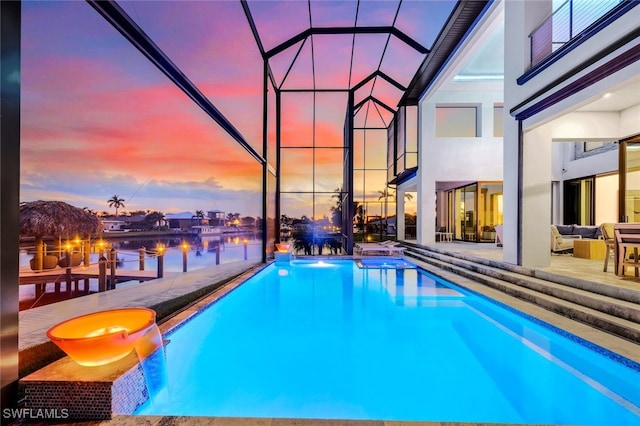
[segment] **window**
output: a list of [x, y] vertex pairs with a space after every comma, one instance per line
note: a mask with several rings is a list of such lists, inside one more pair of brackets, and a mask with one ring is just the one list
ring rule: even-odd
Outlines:
[[504, 126], [503, 113], [503, 105], [495, 105], [493, 109], [493, 137], [504, 137], [503, 130]]
[[604, 142], [600, 141], [593, 141], [591, 142], [584, 142], [584, 152], [595, 150], [604, 146]]
[[401, 106], [398, 111], [395, 118], [391, 123], [388, 129], [387, 146], [387, 157], [388, 179], [390, 181], [407, 170], [417, 167], [417, 156], [418, 152], [417, 141], [418, 111], [417, 106]]
[[479, 137], [479, 115], [477, 106], [436, 106], [436, 137]]

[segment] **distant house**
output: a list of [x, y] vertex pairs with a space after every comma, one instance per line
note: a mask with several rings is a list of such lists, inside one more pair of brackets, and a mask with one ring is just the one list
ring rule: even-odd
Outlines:
[[143, 230], [145, 226], [142, 226], [142, 224], [145, 220], [145, 215], [137, 215], [133, 216], [129, 216], [121, 218], [125, 221], [124, 229], [133, 230]]
[[[376, 218], [368, 221], [366, 226], [370, 227], [371, 232], [376, 233], [381, 232], [387, 235], [396, 235], [396, 216], [391, 216], [387, 218]], [[386, 227], [386, 233], [385, 230], [385, 225]]]
[[123, 231], [123, 226], [127, 225], [123, 217], [115, 218], [110, 217], [108, 218], [102, 218], [102, 222], [105, 232]]
[[137, 215], [135, 216], [119, 216], [118, 218], [112, 217], [106, 217], [101, 219], [104, 227], [105, 232], [112, 232], [130, 230], [136, 230], [142, 227], [138, 226], [145, 220], [145, 215]]
[[[192, 226], [200, 224], [200, 220], [195, 217], [195, 213], [187, 211], [186, 212], [174, 213], [169, 213], [165, 216], [168, 223], [170, 229], [187, 231], [191, 229]], [[208, 217], [204, 217], [201, 221], [203, 225], [208, 225], [210, 220]]]
[[211, 210], [207, 212], [207, 215], [209, 219], [209, 225], [214, 226], [225, 226], [226, 222], [226, 219], [225, 212], [218, 210]]

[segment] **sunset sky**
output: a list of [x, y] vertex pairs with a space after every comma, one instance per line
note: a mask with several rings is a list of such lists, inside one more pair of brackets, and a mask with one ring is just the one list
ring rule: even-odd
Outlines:
[[[147, 209], [173, 212], [217, 209], [254, 216], [261, 215], [261, 166], [84, 1], [24, 1], [22, 19], [21, 201], [58, 200], [100, 211], [109, 209], [107, 202], [115, 193], [125, 200], [125, 210]], [[259, 153], [262, 148], [262, 60], [239, 1], [137, 1], [118, 3], [233, 124]], [[381, 63], [381, 55], [387, 41], [387, 35], [313, 36], [313, 41], [291, 47], [270, 61], [278, 85], [285, 89], [306, 89], [315, 88], [347, 89], [378, 68], [406, 86], [424, 57], [391, 36]], [[332, 192], [342, 181], [341, 152], [346, 93], [316, 93], [315, 101], [312, 93], [283, 93], [282, 145], [292, 148], [282, 154], [291, 160], [283, 165], [283, 186], [292, 191]], [[266, 51], [309, 27], [308, 2], [304, 1], [249, 1], [249, 5]], [[435, 1], [404, 1], [395, 25], [425, 46], [430, 47], [455, 2]], [[353, 26], [357, 2], [312, 1], [313, 26]], [[379, 26], [393, 25], [397, 1], [363, 1], [358, 11], [358, 25]], [[356, 93], [356, 102], [372, 94], [394, 108], [402, 93], [380, 78]], [[379, 114], [368, 103], [356, 117], [356, 125], [389, 125], [390, 113]], [[288, 195], [288, 216], [311, 215], [310, 197]], [[330, 194], [316, 194], [316, 210], [329, 209]], [[386, 165], [386, 149], [366, 154], [379, 156]], [[366, 191], [377, 199], [378, 182]], [[314, 144], [328, 149], [300, 150]], [[287, 75], [291, 60], [298, 54], [298, 59]], [[274, 124], [270, 120], [269, 131], [273, 141]], [[353, 45], [354, 62], [349, 61]], [[274, 103], [270, 95], [270, 115]]]

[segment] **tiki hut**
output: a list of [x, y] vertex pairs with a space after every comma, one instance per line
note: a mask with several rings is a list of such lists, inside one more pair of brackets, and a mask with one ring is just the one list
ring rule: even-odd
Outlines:
[[43, 237], [49, 236], [58, 238], [76, 236], [88, 237], [102, 232], [103, 228], [102, 223], [96, 215], [85, 210], [60, 201], [34, 201], [21, 203], [20, 208], [20, 236], [35, 236], [36, 250], [32, 269], [39, 270], [43, 269], [45, 259], [43, 247]]

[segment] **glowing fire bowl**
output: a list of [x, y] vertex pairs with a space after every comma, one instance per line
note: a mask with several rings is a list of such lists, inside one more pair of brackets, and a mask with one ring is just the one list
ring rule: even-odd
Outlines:
[[290, 244], [277, 243], [275, 244], [277, 252], [280, 252], [285, 253], [290, 251]]
[[77, 363], [84, 366], [93, 366], [102, 365], [122, 359], [130, 353], [135, 347], [139, 357], [144, 358], [162, 345], [161, 336], [155, 322], [156, 314], [153, 310], [146, 308], [124, 308], [97, 312], [73, 318], [55, 325], [47, 331], [46, 335], [50, 339]]

